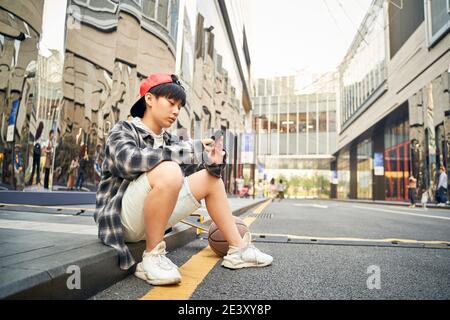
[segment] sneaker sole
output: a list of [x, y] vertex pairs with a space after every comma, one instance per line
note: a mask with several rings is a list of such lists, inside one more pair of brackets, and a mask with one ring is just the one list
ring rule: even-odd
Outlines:
[[238, 269], [252, 267], [265, 267], [271, 265], [272, 261], [261, 264], [256, 265], [252, 263], [242, 263], [235, 265], [234, 265], [228, 261], [223, 261], [222, 264], [223, 267], [230, 269]]
[[143, 270], [138, 270], [139, 266], [138, 266], [134, 275], [138, 278], [145, 281], [150, 284], [153, 285], [157, 286], [158, 285], [167, 285], [176, 284], [181, 282], [181, 278], [160, 279], [149, 279]]

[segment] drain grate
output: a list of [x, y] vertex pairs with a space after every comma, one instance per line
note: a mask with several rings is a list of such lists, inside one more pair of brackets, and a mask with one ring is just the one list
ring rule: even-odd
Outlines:
[[248, 216], [253, 217], [254, 217], [258, 219], [269, 219], [273, 218], [274, 214], [273, 214], [269, 212], [263, 212], [259, 214], [255, 213], [252, 214]]

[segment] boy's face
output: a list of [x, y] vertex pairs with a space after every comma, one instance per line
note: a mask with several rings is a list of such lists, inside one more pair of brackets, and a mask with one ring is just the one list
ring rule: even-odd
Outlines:
[[150, 112], [155, 122], [162, 128], [168, 128], [174, 123], [177, 118], [182, 107], [181, 102], [173, 99], [169, 99], [165, 97], [161, 97], [157, 98], [153, 95], [147, 92], [146, 96], [147, 108], [146, 112]]

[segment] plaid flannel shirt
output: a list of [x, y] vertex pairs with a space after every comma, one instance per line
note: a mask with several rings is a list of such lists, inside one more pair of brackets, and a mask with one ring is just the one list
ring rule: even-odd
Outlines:
[[110, 132], [107, 140], [101, 178], [96, 197], [96, 207], [94, 218], [98, 226], [98, 237], [104, 244], [112, 247], [118, 252], [120, 269], [126, 270], [133, 266], [135, 262], [129, 249], [125, 243], [124, 239], [120, 213], [122, 205], [122, 198], [130, 182], [136, 179], [143, 173], [149, 171], [163, 161], [173, 161], [179, 164], [185, 177], [202, 169], [207, 169], [209, 173], [220, 178], [226, 163], [226, 154], [222, 165], [211, 164], [207, 154], [200, 140], [194, 140], [182, 141], [176, 136], [164, 131], [163, 135], [164, 145], [153, 149], [154, 138], [138, 118], [128, 121], [119, 121]]

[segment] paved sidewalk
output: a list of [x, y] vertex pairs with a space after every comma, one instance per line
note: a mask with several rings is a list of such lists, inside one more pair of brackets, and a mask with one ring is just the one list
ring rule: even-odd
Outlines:
[[[0, 299], [80, 299], [87, 298], [128, 276], [134, 270], [124, 271], [118, 267], [118, 258], [115, 250], [102, 244], [97, 237], [97, 228], [92, 217], [94, 205], [75, 205], [55, 207], [42, 207], [18, 205], [14, 206], [2, 205], [0, 209]], [[179, 223], [164, 237], [169, 251], [182, 246], [197, 238], [196, 228]], [[234, 215], [239, 215], [267, 200], [262, 198], [251, 199], [229, 198], [230, 204]], [[129, 246], [135, 259], [139, 261], [145, 246], [144, 241]], [[79, 269], [81, 276], [80, 289], [69, 289], [66, 283], [76, 284], [75, 277]], [[203, 214], [208, 222], [209, 217], [204, 206], [196, 212]]]

